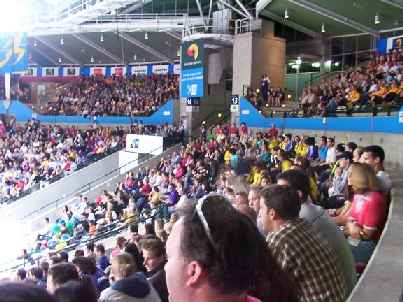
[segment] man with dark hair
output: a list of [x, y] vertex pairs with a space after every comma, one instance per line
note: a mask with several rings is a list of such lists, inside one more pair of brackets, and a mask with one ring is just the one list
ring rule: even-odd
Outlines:
[[32, 267], [28, 272], [28, 279], [33, 282], [36, 286], [47, 289], [46, 288], [46, 282], [44, 281], [43, 270], [39, 267]]
[[16, 276], [16, 280], [19, 281], [25, 281], [27, 273], [25, 269], [23, 268], [21, 268], [17, 270]]
[[108, 257], [105, 254], [105, 248], [103, 244], [97, 244], [95, 248], [95, 250], [97, 258], [97, 265], [103, 272], [110, 264]]
[[[266, 301], [296, 301], [292, 285], [266, 249], [264, 240], [251, 220], [237, 211], [225, 197], [215, 194], [210, 194], [200, 200], [195, 204], [183, 210], [183, 215], [175, 224], [167, 242], [167, 249], [168, 261], [165, 267], [167, 276], [167, 282], [170, 302], [187, 302], [191, 301], [204, 302], [214, 301], [227, 302], [237, 302], [254, 301], [247, 298], [247, 293], [255, 291]], [[265, 295], [263, 291], [269, 289], [270, 295]]]
[[323, 162], [326, 161], [328, 147], [327, 146], [327, 137], [325, 136], [323, 136], [320, 138], [318, 151], [319, 155], [319, 160]]
[[299, 301], [304, 302], [317, 301], [343, 301], [347, 298], [346, 283], [345, 279], [339, 265], [338, 259], [332, 250], [315, 229], [306, 221], [299, 218], [301, 206], [301, 201], [296, 191], [289, 186], [273, 185], [263, 189], [261, 193], [261, 205], [259, 214], [262, 218], [263, 227], [270, 233], [267, 237], [267, 243], [271, 252], [284, 271], [291, 273], [297, 289]]
[[95, 248], [95, 243], [93, 241], [89, 241], [91, 242], [87, 243], [86, 248], [87, 250], [86, 251], [87, 257], [91, 257], [95, 260], [96, 259]]
[[48, 272], [47, 285], [47, 289], [50, 293], [54, 293], [55, 290], [59, 287], [65, 283], [69, 281], [78, 281], [79, 279], [79, 275], [77, 270], [73, 263], [60, 263], [55, 265], [51, 266]]
[[347, 286], [347, 295], [352, 291], [357, 281], [354, 258], [350, 247], [343, 234], [333, 220], [329, 217], [324, 209], [312, 203], [309, 199], [309, 178], [304, 172], [297, 170], [289, 170], [279, 175], [277, 183], [281, 185], [289, 186], [297, 192], [301, 206], [299, 213], [299, 217], [310, 223], [313, 227], [321, 236], [323, 240], [327, 242], [329, 247], [331, 248], [341, 265], [341, 269]]
[[141, 241], [141, 247], [144, 259], [144, 265], [147, 270], [146, 275], [151, 283], [157, 291], [161, 299], [161, 301], [168, 302], [168, 291], [166, 283], [166, 276], [165, 272], [164, 267], [166, 263], [166, 257], [165, 248], [163, 242], [158, 239], [148, 239]]
[[362, 156], [363, 161], [371, 166], [374, 170], [378, 179], [380, 182], [383, 193], [389, 194], [392, 187], [392, 182], [389, 175], [385, 170], [384, 166], [385, 154], [384, 150], [381, 146], [375, 145], [365, 147]]

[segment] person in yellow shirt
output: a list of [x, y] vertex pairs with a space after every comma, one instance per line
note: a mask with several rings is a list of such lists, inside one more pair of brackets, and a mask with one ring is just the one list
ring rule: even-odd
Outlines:
[[295, 146], [294, 149], [296, 157], [297, 156], [306, 157], [308, 153], [308, 146], [305, 141], [305, 139], [301, 139]]
[[374, 104], [379, 104], [383, 103], [385, 95], [386, 96], [388, 92], [388, 91], [385, 85], [385, 82], [383, 81], [382, 80], [377, 91], [373, 92], [371, 95], [371, 102], [376, 103]]
[[356, 87], [357, 86], [351, 85], [350, 88], [350, 90], [347, 96], [347, 102], [348, 106], [351, 106], [357, 104], [359, 101], [361, 96]]
[[269, 149], [271, 150], [275, 147], [279, 145], [280, 142], [279, 141], [277, 138], [273, 138], [275, 139], [271, 139], [268, 145]]
[[397, 100], [398, 102], [398, 98], [399, 98], [402, 91], [401, 87], [399, 87], [398, 82], [395, 80], [393, 80], [391, 85], [386, 96], [384, 98], [385, 102], [388, 103]]
[[287, 171], [287, 170], [291, 169], [292, 165], [292, 163], [289, 159], [286, 152], [284, 150], [280, 150], [279, 155], [280, 164], [281, 172]]
[[231, 157], [231, 153], [229, 148], [225, 151], [224, 156], [224, 161], [226, 166], [228, 166], [230, 163]]

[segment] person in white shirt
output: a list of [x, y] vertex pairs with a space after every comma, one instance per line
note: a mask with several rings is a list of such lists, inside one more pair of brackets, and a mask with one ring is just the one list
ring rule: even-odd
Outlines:
[[389, 176], [384, 167], [385, 153], [383, 148], [377, 145], [366, 146], [362, 155], [362, 161], [370, 165], [374, 170], [380, 183], [383, 193], [387, 195], [389, 194], [392, 187], [392, 182]]
[[327, 140], [327, 144], [328, 148], [326, 158], [326, 162], [327, 164], [331, 164], [335, 162], [336, 160], [336, 153], [335, 142], [334, 138], [329, 137]]

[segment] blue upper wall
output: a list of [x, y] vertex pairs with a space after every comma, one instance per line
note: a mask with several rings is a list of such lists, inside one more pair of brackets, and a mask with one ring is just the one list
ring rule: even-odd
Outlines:
[[[137, 116], [132, 118], [124, 116], [114, 116], [96, 117], [96, 124], [107, 125], [116, 124], [129, 125], [135, 122], [141, 122], [146, 125], [152, 124], [161, 125], [166, 123], [171, 125], [173, 124], [174, 110], [174, 101], [170, 99], [167, 103], [160, 107], [158, 111], [149, 116], [145, 117]], [[25, 122], [32, 118], [35, 118], [42, 122], [48, 123], [67, 124], [85, 124], [94, 123], [94, 118], [90, 117], [86, 118], [82, 116], [61, 116], [43, 115], [37, 114], [24, 104], [18, 101], [12, 101], [8, 113], [15, 116], [18, 122]], [[7, 112], [4, 106], [4, 102], [0, 102], [0, 113], [7, 113]]]
[[256, 108], [245, 98], [241, 96], [240, 101], [240, 122], [245, 123], [248, 127], [259, 128], [269, 128], [273, 123], [279, 128], [316, 130], [323, 131], [373, 132], [392, 133], [403, 133], [403, 123], [399, 123], [399, 119], [398, 116], [357, 117], [339, 117], [317, 118], [267, 118], [260, 114]]

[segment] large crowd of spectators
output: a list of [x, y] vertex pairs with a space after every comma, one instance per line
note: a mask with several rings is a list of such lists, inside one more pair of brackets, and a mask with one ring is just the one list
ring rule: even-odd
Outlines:
[[374, 108], [378, 105], [397, 106], [402, 103], [403, 95], [403, 84], [402, 80], [403, 72], [403, 49], [396, 48], [391, 50], [386, 54], [381, 54], [375, 53], [370, 61], [364, 65], [355, 68], [351, 68], [344, 72], [325, 80], [304, 89], [300, 97], [299, 102], [304, 115], [326, 114], [330, 115], [335, 114], [339, 106], [346, 107], [348, 112], [352, 111], [355, 108], [359, 109], [369, 105]]
[[53, 115], [71, 115], [94, 116], [147, 116], [153, 113], [162, 105], [170, 99], [177, 99], [179, 95], [179, 84], [178, 76], [174, 75], [154, 75], [150, 76], [142, 75], [135, 75], [128, 77], [123, 77], [113, 76], [106, 78], [97, 76], [85, 77], [81, 77], [77, 83], [75, 82], [70, 85], [64, 85], [58, 90], [57, 101], [48, 103], [45, 108], [42, 108], [43, 113]]
[[44, 125], [34, 119], [23, 125], [15, 125], [7, 130], [4, 124], [0, 121], [0, 200], [16, 199], [35, 189], [42, 187], [91, 163], [124, 147], [126, 142], [126, 134], [160, 135], [170, 144], [180, 141], [183, 136], [183, 128], [166, 125], [158, 126], [135, 123], [128, 127], [107, 127], [97, 126], [81, 129], [74, 126], [66, 127], [51, 125]]
[[[42, 295], [42, 301], [168, 301], [172, 302], [193, 301], [345, 301], [356, 284], [357, 275], [368, 262], [385, 224], [392, 183], [384, 168], [385, 152], [380, 146], [359, 147], [355, 143], [337, 144], [332, 137], [322, 137], [318, 143], [314, 138], [280, 133], [274, 125], [266, 132], [252, 133], [244, 123], [239, 128], [234, 125], [219, 126], [209, 129], [202, 127], [200, 137], [191, 140], [169, 155], [163, 156], [157, 166], [129, 172], [113, 191], [105, 191], [93, 201], [82, 195], [75, 206], [65, 208], [62, 216], [55, 221], [46, 220], [46, 226], [38, 236], [36, 249], [49, 253], [49, 245], [59, 245], [64, 238], [85, 236], [89, 238], [86, 248], [77, 248], [70, 262], [71, 255], [56, 250], [29, 269], [16, 272], [20, 287], [13, 295], [28, 293]], [[95, 244], [96, 234], [112, 223], [128, 226], [127, 234], [121, 233], [116, 239], [116, 245], [107, 247], [100, 243]], [[15, 289], [15, 283], [7, 283], [8, 288]], [[29, 284], [43, 287], [42, 292]]]
[[23, 125], [17, 125], [7, 130], [3, 123], [0, 123], [0, 199], [17, 198], [31, 188], [51, 182], [65, 175], [69, 174], [91, 162], [121, 148], [125, 145], [125, 135], [127, 131], [121, 128], [112, 128], [100, 127], [84, 129], [79, 129], [73, 126], [65, 127], [50, 125], [42, 125], [38, 121], [32, 120]]

